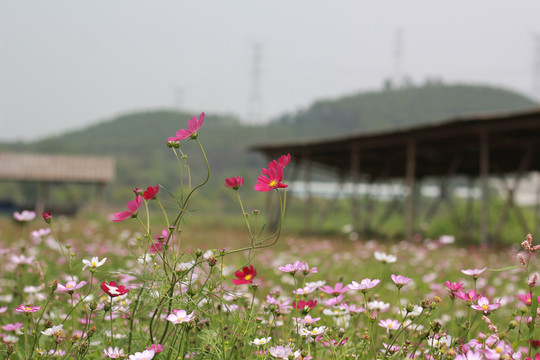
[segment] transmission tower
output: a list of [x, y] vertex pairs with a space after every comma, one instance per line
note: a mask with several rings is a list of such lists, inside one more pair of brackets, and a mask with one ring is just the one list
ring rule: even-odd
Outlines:
[[403, 53], [402, 46], [402, 31], [399, 27], [395, 32], [394, 53], [394, 67], [393, 82], [396, 87], [400, 87], [403, 83], [402, 66], [402, 57]]
[[540, 101], [540, 34], [534, 34], [535, 49], [534, 56], [534, 63], [532, 85], [532, 94], [535, 99]]
[[248, 108], [247, 124], [259, 124], [262, 120], [262, 105], [261, 82], [261, 73], [262, 51], [262, 43], [258, 42], [252, 43], [252, 74], [251, 85]]

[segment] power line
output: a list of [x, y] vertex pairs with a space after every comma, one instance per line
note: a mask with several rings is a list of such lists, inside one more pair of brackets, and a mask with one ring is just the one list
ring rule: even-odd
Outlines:
[[252, 43], [252, 61], [251, 86], [248, 107], [248, 113], [247, 122], [250, 124], [259, 124], [262, 120], [262, 96], [261, 91], [262, 83], [261, 76], [262, 68], [261, 70], [262, 54], [262, 43], [258, 42]]

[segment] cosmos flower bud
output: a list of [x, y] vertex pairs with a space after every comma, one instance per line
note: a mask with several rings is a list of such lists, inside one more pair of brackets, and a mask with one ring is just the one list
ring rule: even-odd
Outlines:
[[95, 326], [91, 326], [88, 332], [88, 337], [90, 337], [94, 335], [96, 333], [97, 329]]
[[50, 224], [52, 221], [52, 216], [51, 212], [43, 212], [42, 215], [43, 218], [46, 223]]
[[137, 195], [142, 195], [143, 193], [143, 192], [142, 188], [136, 187], [137, 188], [133, 188], [133, 192]]
[[197, 258], [201, 256], [202, 256], [203, 252], [200, 248], [198, 248], [195, 250], [195, 254]]
[[215, 266], [217, 262], [217, 259], [213, 256], [212, 256], [207, 259], [207, 262], [210, 267], [211, 267]]

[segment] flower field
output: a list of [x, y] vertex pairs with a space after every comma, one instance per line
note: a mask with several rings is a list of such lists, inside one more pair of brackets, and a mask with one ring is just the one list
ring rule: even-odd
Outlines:
[[[189, 120], [187, 129], [181, 129], [166, 142], [178, 159], [179, 190], [173, 192], [156, 185], [134, 189], [134, 199], [102, 221], [60, 218], [53, 214], [15, 213], [12, 219], [0, 221], [0, 293], [1, 357], [7, 359], [98, 359], [107, 358], [156, 359], [540, 359], [540, 336], [537, 330], [538, 307], [536, 246], [531, 235], [516, 234], [514, 248], [484, 250], [454, 246], [452, 237], [386, 243], [373, 240], [352, 242], [338, 238], [304, 238], [286, 234], [286, 169], [292, 155], [284, 155], [263, 167], [256, 183], [248, 185], [238, 175], [224, 180], [224, 189], [234, 193], [238, 201], [238, 214], [245, 222], [245, 231], [209, 228], [191, 221], [196, 192], [202, 191], [211, 173], [209, 164], [207, 179], [191, 179], [188, 154], [182, 153], [182, 141], [196, 141], [205, 156], [199, 133], [203, 131], [204, 113]], [[281, 210], [279, 226], [274, 232], [265, 228], [265, 214], [258, 210], [243, 208], [242, 191], [259, 191], [264, 205], [266, 192], [278, 198]], [[177, 207], [163, 206], [162, 197], [171, 200]]]

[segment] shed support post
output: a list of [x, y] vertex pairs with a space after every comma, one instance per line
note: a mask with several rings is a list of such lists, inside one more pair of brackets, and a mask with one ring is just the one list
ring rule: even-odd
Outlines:
[[406, 182], [408, 189], [408, 193], [406, 201], [405, 219], [406, 233], [407, 240], [411, 240], [413, 236], [414, 228], [414, 221], [415, 199], [416, 155], [416, 140], [410, 140], [407, 142], [406, 173]]
[[481, 244], [486, 247], [489, 243], [489, 173], [489, 138], [487, 132], [483, 131], [480, 135], [480, 157], [479, 161], [481, 188], [481, 196], [482, 200], [481, 207], [481, 217], [480, 221], [481, 231]]
[[360, 152], [358, 146], [354, 145], [351, 149], [350, 162], [351, 175], [350, 173], [352, 190], [351, 199], [351, 220], [355, 231], [359, 230], [360, 226], [359, 217], [359, 207], [358, 200], [359, 194], [358, 194], [360, 163]]
[[312, 203], [311, 180], [311, 163], [309, 154], [306, 154], [303, 159], [304, 181], [305, 192], [306, 196], [304, 206], [304, 232], [310, 232], [311, 228], [311, 211]]
[[99, 213], [104, 209], [105, 203], [105, 193], [106, 183], [98, 183], [98, 185], [97, 189], [98, 193], [97, 212]]
[[35, 212], [38, 214], [42, 214], [45, 210], [45, 206], [48, 201], [49, 191], [49, 184], [43, 181], [38, 183], [38, 198], [35, 205]]

